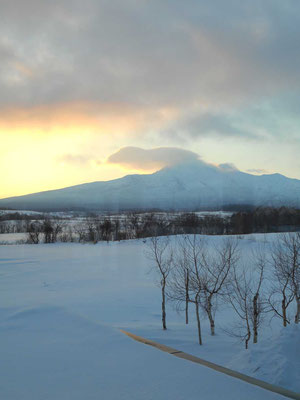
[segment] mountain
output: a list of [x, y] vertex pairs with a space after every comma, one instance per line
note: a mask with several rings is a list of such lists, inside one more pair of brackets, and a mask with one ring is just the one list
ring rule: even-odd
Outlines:
[[207, 209], [220, 209], [224, 206], [229, 205], [278, 206], [282, 205], [300, 207], [300, 180], [288, 178], [279, 174], [264, 175], [258, 176], [241, 172], [235, 169], [222, 166], [217, 167], [198, 160], [165, 168], [152, 174], [144, 175], [129, 175], [119, 179], [82, 184], [70, 187], [0, 200], [0, 207], [7, 207], [17, 209], [25, 209], [41, 211], [46, 210], [100, 210], [114, 211], [140, 209], [184, 210]]

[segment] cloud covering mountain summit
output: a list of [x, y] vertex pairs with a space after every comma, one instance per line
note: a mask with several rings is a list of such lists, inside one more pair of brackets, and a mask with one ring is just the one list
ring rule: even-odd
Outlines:
[[178, 164], [185, 162], [198, 160], [200, 156], [195, 152], [173, 147], [162, 147], [151, 149], [144, 149], [137, 147], [132, 147], [128, 146], [120, 149], [120, 150], [108, 157], [107, 163], [117, 164], [134, 169], [145, 170], [161, 169], [161, 168]]
[[128, 175], [122, 178], [110, 181], [88, 183], [67, 188], [0, 200], [0, 207], [8, 207], [17, 209], [46, 210], [89, 210], [110, 211], [158, 209], [165, 210], [188, 210], [221, 209], [225, 206], [232, 205], [274, 206], [289, 206], [300, 207], [300, 180], [288, 178], [282, 175], [278, 174], [256, 176], [242, 172], [229, 165], [220, 167], [208, 164], [200, 160], [192, 160], [164, 168], [152, 174], [140, 175]]

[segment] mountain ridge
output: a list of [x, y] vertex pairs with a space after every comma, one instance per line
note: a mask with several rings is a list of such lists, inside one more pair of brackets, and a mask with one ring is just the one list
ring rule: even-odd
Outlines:
[[220, 209], [230, 204], [249, 204], [255, 206], [279, 206], [283, 205], [296, 207], [300, 207], [300, 180], [289, 178], [277, 173], [273, 174], [254, 175], [231, 168], [218, 167], [199, 160], [193, 160], [164, 168], [151, 174], [134, 174], [108, 181], [96, 181], [53, 190], [39, 192], [22, 196], [15, 196], [0, 200], [0, 207], [8, 207], [17, 209], [48, 210], [81, 209], [85, 210], [114, 211], [155, 209], [170, 210]]

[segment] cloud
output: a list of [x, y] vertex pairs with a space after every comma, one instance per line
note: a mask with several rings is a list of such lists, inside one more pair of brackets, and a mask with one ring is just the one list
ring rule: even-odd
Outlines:
[[221, 112], [211, 113], [213, 112], [198, 112], [184, 117], [170, 124], [166, 131], [167, 131], [169, 136], [173, 136], [174, 134], [178, 137], [194, 138], [209, 137], [225, 138], [234, 137], [242, 137], [245, 139], [257, 139], [258, 137], [257, 133], [248, 125], [244, 123], [241, 123], [241, 116], [234, 115], [232, 111], [227, 113]]
[[[56, 106], [78, 103], [87, 105], [82, 112], [87, 118], [104, 119], [110, 114], [109, 105], [116, 105], [113, 120], [127, 108], [139, 111], [132, 122], [126, 126], [126, 133], [131, 132], [143, 138], [152, 133], [170, 137], [197, 139], [204, 137], [257, 139], [266, 128], [272, 137], [283, 134], [276, 129], [269, 129], [276, 105], [270, 104], [259, 124], [253, 124], [251, 118], [246, 118], [244, 110], [269, 98], [285, 96], [292, 91], [300, 92], [300, 53], [298, 49], [300, 30], [300, 2], [272, 0], [248, 0], [241, 2], [234, 0], [197, 1], [167, 0], [140, 1], [130, 0], [88, 0], [84, 2], [65, 0], [11, 0], [0, 2], [0, 13], [2, 22], [0, 28], [0, 109], [36, 110], [36, 106], [44, 107], [51, 122], [55, 119], [54, 110]], [[124, 124], [122, 120], [115, 130], [121, 131]], [[173, 110], [167, 116], [160, 110]], [[292, 107], [298, 107], [296, 96]], [[73, 115], [69, 115], [68, 120], [74, 121]]]
[[250, 169], [245, 170], [250, 173], [257, 174], [265, 174], [269, 173], [269, 171], [265, 169], [261, 169], [254, 168]]
[[221, 163], [223, 164], [219, 164], [218, 167], [222, 170], [226, 172], [234, 171], [238, 171], [238, 168], [232, 163]]
[[198, 160], [199, 159], [199, 155], [191, 151], [178, 148], [168, 147], [163, 147], [151, 149], [144, 149], [137, 147], [124, 147], [107, 158], [107, 163], [116, 164], [132, 169], [149, 170], [159, 169], [168, 166], [174, 165], [182, 162]]
[[7, 59], [9, 69], [13, 74], [17, 65], [25, 65], [35, 78], [22, 74], [17, 82], [6, 79], [1, 81], [1, 102], [25, 105], [43, 104], [51, 102], [85, 101], [98, 101], [119, 102], [159, 107], [167, 105], [186, 106], [206, 103], [224, 105], [259, 96], [267, 96], [279, 90], [289, 90], [295, 86], [299, 88], [300, 74], [299, 66], [300, 55], [297, 51], [300, 31], [300, 5], [290, 1], [267, 0], [263, 2], [256, 0], [242, 2], [217, 0], [210, 4], [204, 0], [183, 2], [179, 0], [151, 1], [116, 0], [112, 2], [107, 0], [88, 0], [84, 2], [65, 0], [41, 1], [33, 0], [0, 1], [0, 13], [4, 22], [0, 28], [0, 37], [5, 38], [5, 53], [13, 55]]
[[83, 135], [87, 132], [93, 132], [96, 136], [116, 134], [119, 136], [136, 136], [139, 131], [150, 129], [158, 129], [172, 119], [175, 111], [171, 109], [156, 109], [136, 107], [114, 103], [68, 102], [70, 103], [55, 103], [46, 105], [19, 107], [7, 107], [0, 109], [0, 130], [7, 131], [12, 129], [20, 132], [33, 130], [49, 134], [53, 131], [60, 131], [62, 135], [68, 131], [72, 132], [81, 131]]
[[210, 137], [211, 138], [217, 138], [249, 141], [266, 140], [276, 140], [290, 143], [299, 146], [300, 142], [300, 137], [299, 133], [300, 125], [300, 116], [299, 112], [300, 96], [300, 92], [293, 91], [270, 98], [265, 98], [252, 104], [244, 105], [239, 107], [221, 108], [216, 107], [216, 110], [204, 110], [198, 109], [180, 116], [177, 120], [171, 121], [167, 127], [163, 129], [161, 133], [166, 132], [169, 138], [174, 137], [192, 140]]

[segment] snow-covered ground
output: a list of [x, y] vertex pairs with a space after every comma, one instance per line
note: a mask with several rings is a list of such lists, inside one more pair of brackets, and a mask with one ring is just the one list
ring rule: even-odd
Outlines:
[[8, 233], [6, 234], [0, 234], [0, 245], [14, 244], [18, 244], [22, 242], [25, 243], [26, 241], [26, 233]]
[[242, 350], [228, 363], [228, 367], [235, 370], [241, 370], [246, 374], [283, 387], [289, 387], [295, 391], [300, 391], [300, 359], [299, 355], [300, 343], [300, 328], [296, 325], [292, 325], [281, 329], [277, 332], [273, 334], [271, 338], [266, 336], [261, 342], [251, 348], [250, 351]]
[[36, 215], [40, 215], [41, 213], [35, 211], [25, 210], [9, 210], [11, 209], [4, 210], [0, 209], [0, 216], [9, 214], [16, 213], [23, 215], [30, 215], [34, 216]]
[[[300, 359], [299, 332], [294, 325], [281, 333], [280, 321], [274, 319], [271, 324], [267, 324], [260, 342], [246, 353], [242, 345], [222, 331], [233, 318], [232, 312], [225, 307], [216, 315], [217, 333], [215, 337], [210, 337], [208, 322], [203, 320], [204, 346], [197, 345], [197, 331], [192, 317], [189, 326], [184, 325], [184, 317], [173, 310], [170, 303], [167, 309], [168, 331], [161, 331], [160, 290], [155, 286], [153, 272], [145, 255], [145, 244], [141, 241], [131, 241], [91, 244], [16, 245], [0, 246], [0, 327], [1, 358], [0, 369], [0, 398], [8, 400], [130, 399], [203, 399], [260, 400], [279, 399], [283, 397], [186, 361], [133, 341], [118, 331], [123, 328], [137, 334], [274, 383], [295, 391], [300, 391]], [[241, 249], [246, 256], [260, 242], [270, 243], [276, 235], [250, 235], [240, 239]], [[208, 237], [209, 242], [220, 241], [219, 237]]]

